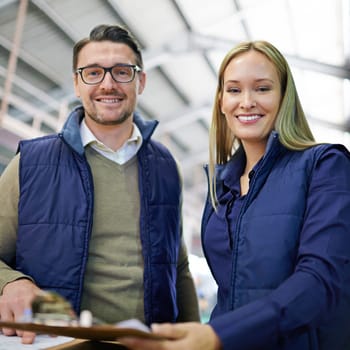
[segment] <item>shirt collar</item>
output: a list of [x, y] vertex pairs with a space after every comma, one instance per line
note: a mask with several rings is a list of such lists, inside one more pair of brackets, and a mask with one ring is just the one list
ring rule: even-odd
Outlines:
[[[87, 145], [92, 144], [102, 147], [106, 148], [108, 146], [106, 146], [99, 140], [96, 137], [91, 131], [87, 125], [84, 117], [80, 125], [80, 132], [83, 146], [86, 147]], [[139, 149], [142, 143], [142, 137], [141, 133], [139, 129], [135, 123], [133, 123], [133, 130], [132, 134], [128, 140], [126, 141], [124, 145], [128, 143], [135, 143]]]

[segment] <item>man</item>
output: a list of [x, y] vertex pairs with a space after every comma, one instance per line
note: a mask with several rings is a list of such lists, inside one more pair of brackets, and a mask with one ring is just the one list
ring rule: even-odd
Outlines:
[[[189, 272], [187, 254], [181, 234], [181, 182], [176, 163], [167, 149], [150, 138], [158, 122], [143, 120], [135, 111], [138, 95], [143, 92], [146, 80], [141, 53], [137, 43], [128, 31], [121, 27], [101, 25], [92, 30], [89, 38], [78, 41], [73, 50], [74, 87], [76, 95], [81, 99], [82, 105], [71, 112], [60, 134], [20, 142], [19, 151], [0, 178], [0, 289], [0, 320], [18, 320], [40, 289], [53, 290], [68, 298], [77, 314], [83, 309], [90, 309], [94, 316], [112, 324], [130, 318], [137, 318], [146, 323], [198, 320], [198, 307], [193, 281]], [[32, 343], [35, 337], [32, 333], [18, 331], [23, 343]], [[14, 335], [15, 330], [3, 329], [5, 335]]]

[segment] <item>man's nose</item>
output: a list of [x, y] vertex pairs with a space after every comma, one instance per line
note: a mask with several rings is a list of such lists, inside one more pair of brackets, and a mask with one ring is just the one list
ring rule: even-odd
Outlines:
[[109, 71], [107, 71], [104, 77], [104, 78], [100, 84], [100, 87], [103, 89], [112, 89], [117, 83], [112, 77], [111, 72]]

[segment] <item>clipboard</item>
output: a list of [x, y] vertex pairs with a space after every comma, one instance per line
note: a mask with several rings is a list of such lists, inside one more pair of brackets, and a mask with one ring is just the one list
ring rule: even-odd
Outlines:
[[34, 323], [30, 323], [24, 322], [24, 323], [0, 321], [0, 328], [8, 328], [26, 331], [30, 331], [36, 333], [71, 337], [75, 338], [99, 341], [115, 341], [122, 337], [137, 337], [158, 340], [164, 340], [164, 338], [149, 332], [133, 328], [118, 327], [111, 325], [95, 325], [90, 327], [74, 326], [56, 326]]

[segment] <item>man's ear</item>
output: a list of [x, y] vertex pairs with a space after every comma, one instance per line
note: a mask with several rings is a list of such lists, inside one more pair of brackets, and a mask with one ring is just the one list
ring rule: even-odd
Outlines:
[[77, 98], [80, 98], [80, 92], [78, 86], [78, 74], [74, 73], [73, 75], [73, 79], [74, 91]]
[[145, 87], [146, 81], [146, 73], [142, 71], [142, 72], [137, 73], [138, 75], [139, 83], [138, 90], [138, 94], [142, 94], [143, 91]]

